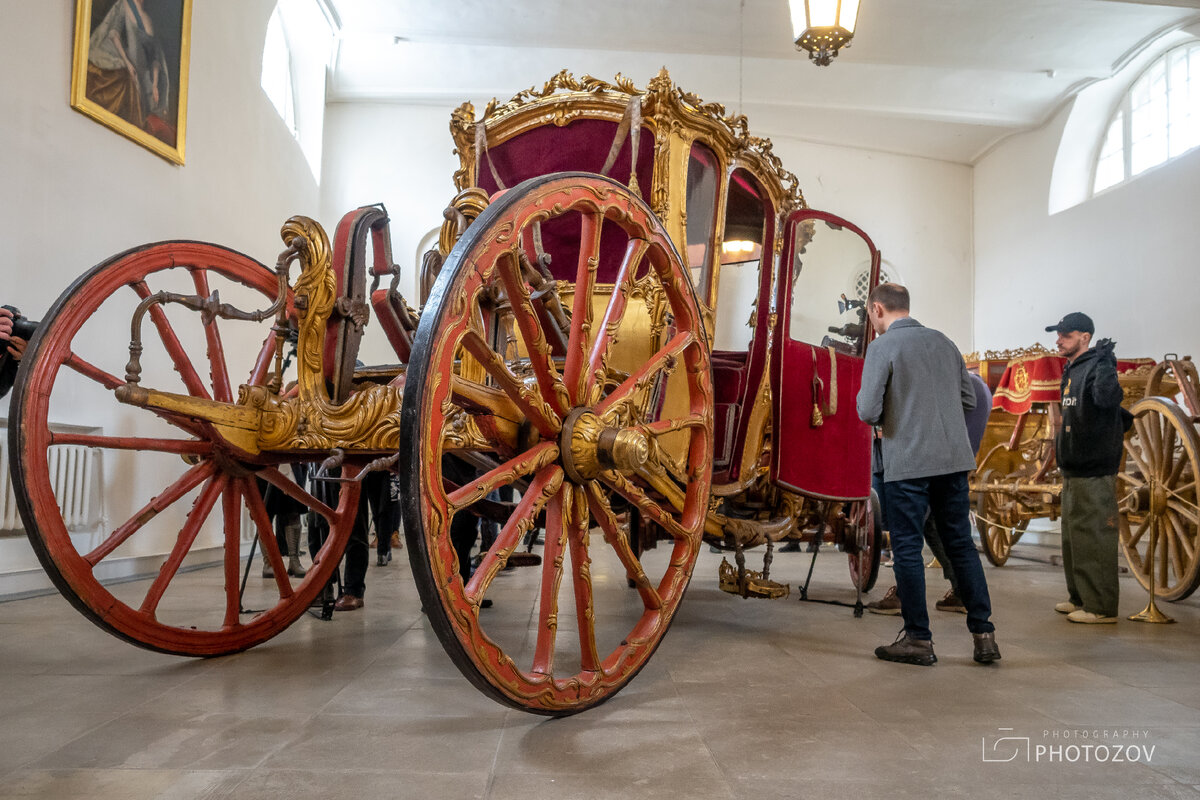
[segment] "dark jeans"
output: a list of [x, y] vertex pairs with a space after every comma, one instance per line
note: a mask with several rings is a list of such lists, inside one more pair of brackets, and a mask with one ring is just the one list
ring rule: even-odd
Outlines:
[[[959, 595], [957, 579], [931, 514], [927, 514], [923, 530], [924, 540], [941, 566], [944, 578], [949, 582], [956, 595]], [[884, 483], [882, 473], [877, 473], [872, 475], [872, 488], [879, 498], [881, 515], [880, 525], [883, 530], [890, 531], [892, 527], [888, 524], [887, 507], [885, 500]]]
[[925, 522], [927, 511], [941, 536], [946, 555], [958, 580], [958, 595], [967, 610], [967, 627], [973, 633], [992, 632], [990, 600], [985, 576], [971, 536], [969, 509], [970, 504], [966, 471], [909, 480], [885, 482], [884, 486], [898, 596], [900, 600], [906, 630], [912, 639], [931, 640], [925, 593], [925, 571], [922, 553]]

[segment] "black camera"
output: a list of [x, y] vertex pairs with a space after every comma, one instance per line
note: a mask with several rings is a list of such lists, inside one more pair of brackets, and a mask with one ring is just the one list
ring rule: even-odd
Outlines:
[[8, 305], [1, 306], [10, 311], [13, 316], [13, 320], [11, 336], [29, 341], [33, 336], [39, 324], [37, 321], [31, 320], [21, 314], [21, 312], [16, 307]]

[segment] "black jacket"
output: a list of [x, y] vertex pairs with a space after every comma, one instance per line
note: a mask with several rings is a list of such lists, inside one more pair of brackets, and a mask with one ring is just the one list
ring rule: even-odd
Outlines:
[[1102, 353], [1092, 348], [1068, 364], [1061, 379], [1062, 408], [1062, 427], [1056, 439], [1057, 462], [1066, 477], [1094, 477], [1114, 475], [1120, 470], [1122, 463], [1124, 424], [1120, 406], [1124, 393], [1117, 379], [1116, 363], [1110, 352]]

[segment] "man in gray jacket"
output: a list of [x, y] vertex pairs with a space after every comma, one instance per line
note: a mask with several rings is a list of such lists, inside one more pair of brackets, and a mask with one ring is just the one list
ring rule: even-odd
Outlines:
[[879, 338], [868, 348], [857, 405], [858, 416], [866, 423], [881, 427], [884, 474], [884, 504], [888, 511], [895, 577], [905, 626], [894, 643], [875, 650], [880, 659], [929, 666], [936, 663], [926, 604], [922, 533], [927, 510], [931, 513], [958, 580], [961, 599], [967, 610], [967, 625], [974, 638], [974, 661], [987, 664], [999, 659], [985, 576], [971, 537], [967, 475], [975, 466], [964, 419], [964, 410], [975, 407], [975, 390], [957, 347], [944, 334], [923, 326], [909, 315], [909, 293], [904, 286], [888, 283], [873, 288], [867, 303], [868, 316]]

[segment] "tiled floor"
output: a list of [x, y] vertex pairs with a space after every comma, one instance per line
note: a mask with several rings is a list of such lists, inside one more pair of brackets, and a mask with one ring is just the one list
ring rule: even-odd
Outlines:
[[[796, 601], [742, 601], [716, 589], [717, 556], [705, 550], [679, 617], [660, 649], [630, 686], [605, 705], [568, 719], [544, 719], [504, 708], [481, 696], [455, 670], [425, 623], [405, 559], [369, 570], [367, 608], [324, 622], [307, 616], [274, 640], [241, 655], [192, 661], [142, 651], [94, 628], [57, 595], [0, 604], [0, 797], [117, 799], [162, 798], [485, 798], [499, 800], [630, 798], [855, 798], [1182, 798], [1200, 795], [1200, 597], [1165, 606], [1177, 625], [1072, 626], [1051, 607], [1065, 596], [1057, 567], [1017, 558], [1001, 569], [988, 567], [1003, 662], [993, 668], [974, 665], [963, 616], [932, 612], [939, 664], [932, 669], [882, 663], [870, 651], [895, 637], [898, 619], [869, 615], [856, 620], [848, 607]], [[817, 560], [812, 597], [853, 602], [844, 558], [829, 551]], [[777, 554], [773, 575], [796, 585], [805, 578], [809, 555]], [[1140, 611], [1147, 596], [1129, 577], [1122, 577], [1122, 614]], [[515, 589], [533, 585], [536, 569], [503, 578]], [[944, 588], [930, 571], [930, 604]], [[873, 597], [891, 583], [886, 573]]]

